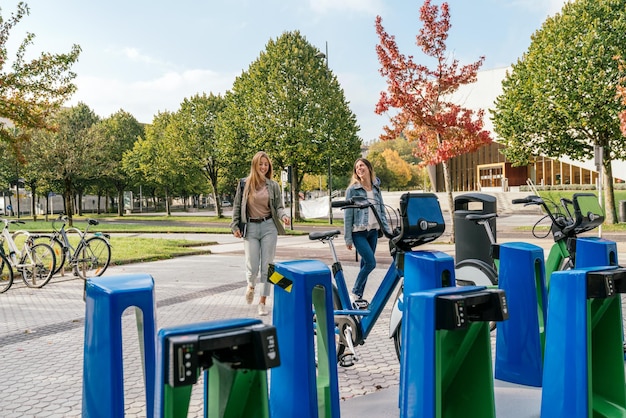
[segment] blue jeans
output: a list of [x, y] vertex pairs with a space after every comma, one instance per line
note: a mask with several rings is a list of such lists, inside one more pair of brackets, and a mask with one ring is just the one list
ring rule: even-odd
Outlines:
[[356, 295], [362, 298], [367, 280], [370, 273], [375, 269], [376, 265], [375, 253], [378, 239], [378, 230], [374, 229], [369, 231], [353, 232], [353, 242], [356, 249], [361, 256], [361, 260], [360, 264], [361, 268], [357, 276], [352, 292]]
[[261, 287], [260, 296], [269, 296], [271, 287], [268, 281], [268, 266], [274, 259], [277, 242], [277, 229], [271, 218], [263, 222], [257, 223], [248, 223], [246, 236], [244, 239], [244, 250], [246, 261], [246, 279], [249, 287], [255, 287], [258, 275]]

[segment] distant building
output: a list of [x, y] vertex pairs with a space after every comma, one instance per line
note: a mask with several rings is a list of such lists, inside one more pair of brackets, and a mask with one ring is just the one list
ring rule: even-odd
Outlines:
[[[450, 171], [453, 191], [470, 191], [496, 189], [505, 190], [526, 184], [528, 178], [538, 185], [579, 184], [595, 185], [599, 174], [595, 169], [593, 160], [582, 162], [576, 162], [568, 159], [556, 160], [541, 156], [533, 158], [529, 165], [521, 167], [513, 167], [500, 151], [505, 146], [498, 143], [498, 138], [493, 129], [489, 109], [495, 108], [495, 100], [502, 92], [502, 81], [510, 67], [478, 72], [476, 83], [462, 86], [454, 96], [454, 102], [470, 109], [483, 109], [485, 113], [484, 127], [491, 132], [495, 142], [484, 146], [474, 152], [455, 157], [449, 161]], [[439, 163], [436, 167], [430, 167], [429, 172], [434, 191], [440, 192], [445, 190], [442, 167]], [[623, 181], [626, 177], [626, 163], [622, 161], [614, 161], [612, 165], [615, 181]]]

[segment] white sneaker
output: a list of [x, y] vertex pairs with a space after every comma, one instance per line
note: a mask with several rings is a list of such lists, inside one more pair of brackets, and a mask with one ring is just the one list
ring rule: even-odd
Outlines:
[[260, 316], [264, 316], [268, 315], [268, 311], [265, 304], [263, 303], [259, 303], [258, 306], [258, 315]]
[[253, 302], [254, 296], [254, 287], [252, 287], [248, 286], [245, 295], [245, 297], [247, 304], [251, 304]]

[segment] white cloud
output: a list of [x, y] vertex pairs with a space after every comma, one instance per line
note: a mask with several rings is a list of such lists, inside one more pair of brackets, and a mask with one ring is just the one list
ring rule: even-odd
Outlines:
[[178, 111], [181, 101], [196, 94], [206, 93], [223, 94], [231, 87], [236, 75], [232, 74], [219, 74], [211, 71], [198, 69], [181, 72], [167, 72], [156, 78], [134, 82], [122, 81], [118, 79], [89, 76], [76, 78], [76, 84], [79, 89], [68, 105], [73, 105], [82, 101], [102, 117], [107, 117], [121, 109], [133, 114], [138, 121], [144, 123], [151, 123], [155, 115], [160, 111]]
[[147, 55], [141, 54], [139, 50], [135, 48], [126, 47], [122, 49], [121, 53], [127, 58], [134, 62], [139, 62], [148, 64], [152, 64], [161, 65], [166, 64], [161, 61], [153, 58]]

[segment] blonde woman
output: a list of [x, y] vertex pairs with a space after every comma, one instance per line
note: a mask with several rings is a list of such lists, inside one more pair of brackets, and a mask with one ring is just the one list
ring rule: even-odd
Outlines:
[[246, 302], [250, 305], [253, 301], [258, 277], [261, 288], [258, 309], [258, 315], [267, 315], [266, 300], [270, 293], [271, 286], [268, 280], [268, 266], [274, 259], [278, 234], [285, 235], [285, 230], [282, 224], [289, 225], [291, 221], [285, 210], [282, 202], [280, 186], [272, 178], [273, 172], [271, 160], [265, 152], [260, 151], [253, 156], [249, 175], [241, 181], [246, 185], [237, 188], [233, 210], [231, 229], [235, 237], [244, 239], [244, 250], [246, 262], [246, 278], [248, 284], [245, 295]]

